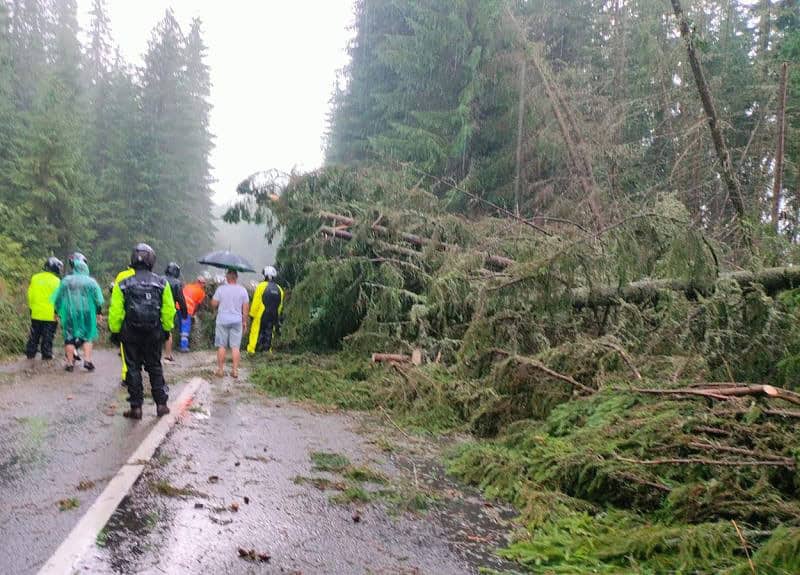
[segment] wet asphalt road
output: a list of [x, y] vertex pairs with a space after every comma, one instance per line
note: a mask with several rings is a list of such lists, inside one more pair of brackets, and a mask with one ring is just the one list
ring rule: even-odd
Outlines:
[[[202, 388], [189, 412], [175, 427], [148, 468], [111, 520], [76, 572], [96, 575], [118, 573], [175, 574], [323, 573], [442, 574], [478, 573], [480, 566], [507, 567], [492, 554], [494, 549], [505, 542], [510, 527], [495, 507], [443, 480], [436, 453], [402, 443], [392, 429], [365, 415], [324, 412], [259, 394], [248, 383], [225, 378]], [[399, 502], [391, 496], [375, 496], [374, 501], [337, 503], [330, 498], [341, 495], [340, 486], [322, 490], [308, 483], [309, 478], [320, 478], [343, 484], [342, 473], [314, 470], [310, 456], [314, 451], [343, 455], [353, 464], [385, 474], [388, 484], [361, 483], [371, 494], [383, 490], [399, 496]], [[408, 511], [401, 501], [424, 493], [431, 496], [434, 506], [422, 513]], [[240, 557], [240, 551], [254, 551], [254, 557]], [[269, 561], [259, 560], [258, 555], [269, 555]]]
[[[0, 367], [0, 573], [20, 575], [35, 573], [66, 536], [85, 511], [146, 435], [156, 420], [152, 403], [145, 405], [145, 420], [134, 423], [121, 417], [126, 405], [126, 393], [119, 385], [119, 360], [114, 350], [97, 350], [94, 359], [97, 369], [93, 374], [79, 368], [73, 373], [65, 373], [59, 360], [46, 363], [21, 361]], [[209, 354], [192, 354], [178, 357], [178, 363], [166, 367], [168, 383], [172, 384], [171, 395], [176, 396], [182, 386], [175, 383], [187, 372], [210, 362]], [[73, 499], [77, 508], [61, 511], [58, 502]]]

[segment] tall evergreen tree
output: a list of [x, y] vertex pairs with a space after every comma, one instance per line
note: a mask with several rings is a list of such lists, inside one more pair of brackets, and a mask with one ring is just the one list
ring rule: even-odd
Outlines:
[[213, 137], [210, 131], [210, 118], [211, 106], [209, 101], [211, 88], [210, 71], [205, 61], [207, 49], [202, 38], [202, 22], [195, 17], [186, 40], [185, 54], [186, 64], [183, 80], [183, 94], [188, 100], [187, 111], [190, 122], [186, 133], [188, 141], [184, 149], [188, 175], [188, 204], [185, 208], [189, 218], [187, 239], [188, 245], [201, 246], [209, 246], [213, 235], [211, 189], [212, 182], [210, 156], [213, 146]]
[[45, 48], [46, 28], [46, 15], [43, 0], [13, 0], [12, 15], [10, 29], [11, 50], [15, 82], [15, 98], [16, 106], [23, 110], [29, 110], [32, 106], [41, 83], [46, 73], [46, 52]]
[[210, 213], [206, 208], [210, 205], [210, 179], [208, 157], [211, 147], [211, 137], [208, 131], [208, 107], [207, 96], [210, 84], [204, 60], [205, 48], [202, 41], [199, 20], [193, 26], [193, 36], [187, 42], [172, 11], [168, 12], [153, 32], [142, 72], [142, 97], [147, 146], [151, 155], [148, 161], [149, 193], [148, 211], [151, 215], [154, 242], [162, 247], [162, 251], [184, 261], [209, 244], [213, 230]]
[[82, 94], [81, 76], [82, 58], [82, 51], [78, 36], [80, 31], [77, 18], [77, 0], [50, 0], [48, 26], [48, 53], [55, 78], [59, 81], [62, 90], [66, 91], [70, 98], [77, 100]]

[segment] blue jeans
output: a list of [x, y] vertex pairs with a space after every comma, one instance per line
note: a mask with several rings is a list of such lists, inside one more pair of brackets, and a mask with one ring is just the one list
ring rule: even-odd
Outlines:
[[180, 324], [180, 345], [179, 349], [182, 351], [189, 351], [189, 338], [191, 330], [192, 324], [192, 317], [187, 315], [187, 319], [181, 319]]

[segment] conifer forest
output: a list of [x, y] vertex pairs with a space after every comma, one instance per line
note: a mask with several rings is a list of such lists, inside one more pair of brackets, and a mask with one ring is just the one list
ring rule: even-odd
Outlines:
[[[800, 3], [795, 0], [356, 0], [348, 63], [332, 88], [323, 166], [310, 172], [270, 170], [243, 176], [224, 222], [254, 222], [264, 228], [264, 246], [279, 238], [276, 266], [286, 292], [285, 319], [274, 358], [253, 362], [250, 381], [261, 390], [346, 410], [377, 412], [406, 432], [449, 441], [446, 468], [451, 477], [517, 509], [512, 540], [496, 552], [521, 573], [709, 573], [786, 575], [800, 573]], [[16, 353], [22, 290], [29, 274], [48, 254], [87, 249], [99, 276], [119, 271], [133, 242], [145, 240], [170, 259], [191, 261], [212, 242], [210, 83], [201, 21], [183, 31], [169, 10], [153, 32], [141, 67], [131, 67], [116, 50], [102, 0], [95, 0], [86, 42], [80, 43], [75, 0], [0, 0], [0, 246], [0, 352]], [[291, 77], [275, 89], [292, 90]]]

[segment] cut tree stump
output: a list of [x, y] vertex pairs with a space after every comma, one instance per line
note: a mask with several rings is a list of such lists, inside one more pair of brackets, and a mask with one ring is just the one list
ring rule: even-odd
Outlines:
[[372, 363], [412, 363], [412, 356], [401, 354], [377, 353], [372, 353]]

